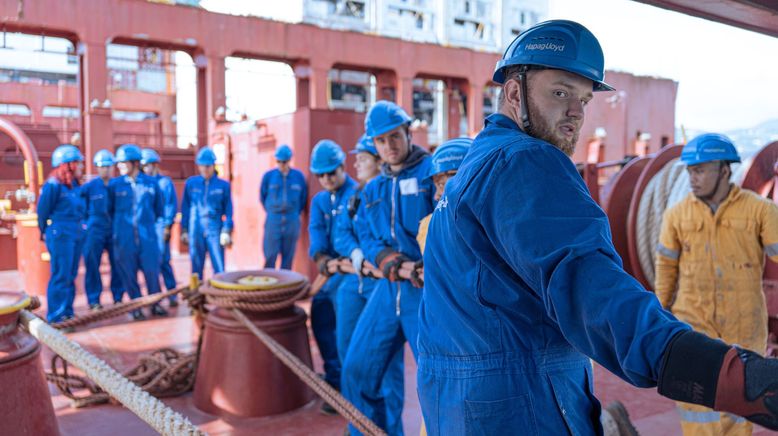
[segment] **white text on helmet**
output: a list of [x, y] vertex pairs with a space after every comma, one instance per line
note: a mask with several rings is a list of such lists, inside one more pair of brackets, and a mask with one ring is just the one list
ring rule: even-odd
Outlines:
[[563, 44], [559, 45], [552, 42], [548, 42], [546, 43], [535, 43], [527, 44], [525, 48], [527, 50], [548, 50], [558, 52], [564, 51], [565, 45]]

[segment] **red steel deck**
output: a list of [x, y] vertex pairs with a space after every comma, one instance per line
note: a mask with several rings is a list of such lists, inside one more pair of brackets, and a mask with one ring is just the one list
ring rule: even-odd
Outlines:
[[[171, 311], [171, 317], [153, 318], [140, 322], [132, 322], [128, 315], [80, 328], [68, 336], [121, 372], [133, 367], [140, 356], [162, 347], [171, 347], [184, 352], [193, 350], [198, 330], [188, 315], [190, 310], [184, 304]], [[247, 435], [262, 434], [285, 435], [342, 435], [347, 423], [341, 418], [322, 415], [319, 411], [320, 400], [315, 401], [296, 411], [271, 417], [250, 419], [223, 419], [200, 411], [194, 406], [191, 393], [180, 397], [164, 399], [165, 403], [188, 418], [202, 429], [212, 435]], [[644, 435], [681, 435], [679, 419], [673, 402], [658, 395], [654, 389], [640, 389], [633, 387], [595, 364], [595, 392], [604, 405], [617, 399], [624, 403], [638, 431]], [[127, 409], [116, 405], [105, 405], [76, 409], [70, 407], [70, 400], [60, 394], [54, 386], [50, 385], [54, 407], [63, 436], [86, 436], [95, 435], [130, 436], [153, 435], [157, 433]], [[421, 416], [416, 390], [415, 375], [416, 368], [409, 349], [406, 345], [406, 370], [404, 430], [407, 435], [419, 435]], [[21, 290], [22, 279], [17, 271], [0, 272], [0, 289]], [[189, 270], [188, 256], [174, 254], [173, 264], [179, 281], [188, 276]], [[313, 337], [309, 334], [315, 369], [322, 373], [322, 364]], [[87, 311], [85, 297], [79, 294], [76, 299], [76, 313]], [[43, 358], [44, 367], [48, 368], [51, 352], [44, 347]], [[767, 430], [759, 428], [754, 435], [771, 434]], [[310, 301], [304, 301], [299, 304], [308, 312]], [[106, 304], [110, 298], [107, 291], [102, 296]]]

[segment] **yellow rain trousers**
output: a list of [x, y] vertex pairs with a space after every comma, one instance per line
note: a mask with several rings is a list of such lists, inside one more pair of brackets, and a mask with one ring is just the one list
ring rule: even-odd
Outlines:
[[[752, 192], [733, 185], [729, 194], [715, 213], [703, 202], [690, 193], [685, 199], [665, 212], [662, 225], [656, 263], [655, 292], [663, 307], [668, 308], [678, 318], [688, 323], [697, 331], [764, 354], [767, 340], [767, 313], [762, 281], [765, 254], [778, 263], [778, 206]], [[684, 435], [751, 435], [752, 425], [740, 417], [726, 413], [720, 413], [704, 407], [679, 402], [678, 406]]]

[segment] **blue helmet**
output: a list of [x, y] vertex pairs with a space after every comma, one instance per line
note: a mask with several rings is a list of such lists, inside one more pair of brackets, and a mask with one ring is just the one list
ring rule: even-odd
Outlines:
[[501, 60], [497, 62], [492, 81], [501, 84], [505, 82], [504, 71], [506, 67], [521, 65], [537, 66], [567, 71], [582, 76], [594, 82], [593, 91], [611, 91], [615, 89], [604, 82], [604, 57], [602, 49], [597, 39], [590, 31], [580, 24], [572, 21], [564, 20], [551, 20], [537, 24], [516, 37], [506, 50]]
[[212, 149], [208, 147], [204, 147], [199, 150], [196, 156], [195, 161], [196, 165], [205, 165], [203, 166], [214, 165], [216, 162], [216, 156]]
[[120, 146], [116, 153], [116, 162], [141, 161], [142, 159], [142, 154], [141, 150], [137, 145], [133, 144], [125, 144]]
[[368, 137], [373, 138], [388, 132], [402, 125], [409, 125], [412, 120], [408, 115], [401, 107], [394, 103], [386, 100], [382, 100], [377, 102], [372, 106], [365, 119], [365, 130]]
[[115, 164], [115, 159], [113, 153], [106, 149], [101, 149], [95, 153], [93, 160], [94, 165], [97, 167], [107, 167], [111, 166]]
[[160, 163], [161, 161], [159, 154], [155, 150], [148, 148], [144, 148], [141, 153], [142, 155], [141, 164], [143, 165], [155, 163]]
[[440, 145], [433, 154], [431, 160], [431, 166], [427, 178], [430, 178], [438, 174], [444, 173], [453, 170], [458, 170], [469, 148], [472, 144], [473, 140], [469, 138], [463, 137], [449, 140]]
[[741, 159], [732, 141], [724, 135], [712, 133], [706, 133], [696, 137], [684, 146], [681, 155], [680, 160], [688, 166], [714, 161], [735, 162], [741, 162]]
[[274, 156], [278, 161], [288, 161], [292, 159], [293, 153], [292, 149], [286, 144], [282, 144], [276, 148]]
[[84, 161], [84, 157], [79, 149], [73, 145], [69, 144], [64, 144], [57, 147], [52, 154], [52, 167], [55, 168], [65, 163], [74, 162], [79, 162]]
[[344, 163], [346, 157], [341, 147], [333, 141], [325, 139], [318, 142], [312, 150], [310, 170], [313, 174], [325, 174], [333, 171]]
[[365, 134], [363, 134], [358, 141], [356, 145], [354, 150], [350, 151], [350, 154], [357, 154], [361, 152], [365, 152], [377, 157], [379, 156], [376, 147], [375, 147], [372, 139]]

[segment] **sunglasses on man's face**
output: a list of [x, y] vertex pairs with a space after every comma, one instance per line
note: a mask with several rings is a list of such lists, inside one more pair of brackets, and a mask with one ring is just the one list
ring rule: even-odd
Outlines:
[[337, 169], [334, 170], [326, 173], [317, 174], [317, 176], [318, 178], [333, 177], [337, 174]]

